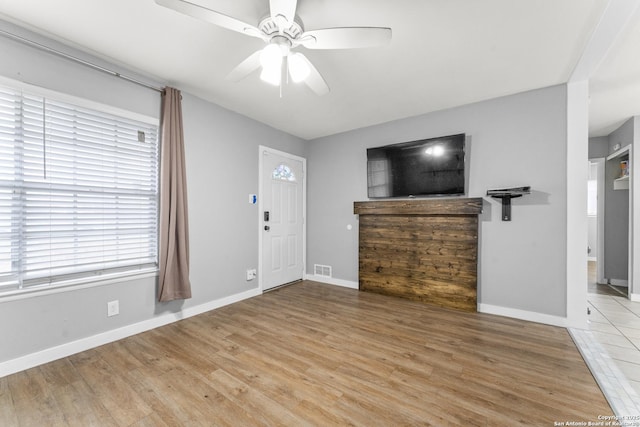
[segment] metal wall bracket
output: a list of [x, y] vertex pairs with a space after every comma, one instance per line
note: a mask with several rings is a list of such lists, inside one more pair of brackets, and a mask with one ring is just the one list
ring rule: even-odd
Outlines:
[[521, 197], [526, 194], [530, 194], [530, 185], [525, 187], [520, 187], [504, 189], [496, 189], [487, 191], [487, 196], [489, 196], [497, 199], [501, 199], [502, 205], [502, 221], [511, 221], [511, 199]]

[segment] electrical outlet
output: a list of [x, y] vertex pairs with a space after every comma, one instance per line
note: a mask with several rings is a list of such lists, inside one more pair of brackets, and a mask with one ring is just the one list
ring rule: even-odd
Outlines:
[[119, 314], [119, 300], [115, 300], [107, 303], [107, 316], [109, 317], [114, 316]]
[[254, 280], [256, 277], [257, 273], [256, 269], [248, 269], [246, 272], [246, 280], [249, 281]]

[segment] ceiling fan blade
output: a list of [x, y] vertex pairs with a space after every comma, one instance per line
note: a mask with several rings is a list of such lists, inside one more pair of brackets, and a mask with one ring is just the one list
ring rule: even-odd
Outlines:
[[226, 79], [234, 82], [238, 82], [256, 70], [261, 67], [260, 58], [261, 50], [254, 53], [247, 58], [232, 70], [226, 77]]
[[330, 92], [330, 90], [327, 84], [321, 75], [312, 63], [301, 53], [297, 52], [297, 56], [298, 55], [302, 61], [306, 62], [309, 68], [309, 74], [304, 81], [307, 86], [315, 93], [320, 96], [324, 95]]
[[332, 28], [313, 30], [304, 32], [299, 38], [300, 44], [309, 49], [340, 49], [361, 48], [378, 46], [386, 44], [390, 42], [392, 34], [391, 28], [381, 27], [342, 27], [340, 28]]
[[265, 38], [261, 31], [256, 27], [252, 25], [226, 15], [185, 0], [154, 0], [157, 4], [168, 8], [200, 20], [214, 24], [224, 28], [262, 39], [264, 40]]
[[272, 18], [278, 22], [278, 16], [282, 16], [288, 23], [294, 22], [297, 4], [297, 0], [270, 0], [270, 14]]

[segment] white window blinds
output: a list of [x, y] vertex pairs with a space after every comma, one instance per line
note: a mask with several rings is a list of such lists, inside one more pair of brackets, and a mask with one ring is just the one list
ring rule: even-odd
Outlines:
[[158, 149], [156, 124], [151, 124], [20, 92], [0, 86], [0, 291], [45, 285], [76, 278], [155, 266], [157, 259]]

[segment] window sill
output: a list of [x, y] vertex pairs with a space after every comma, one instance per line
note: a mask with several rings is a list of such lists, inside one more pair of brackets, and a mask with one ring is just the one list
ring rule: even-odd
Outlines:
[[154, 277], [158, 277], [158, 269], [155, 267], [146, 269], [86, 278], [70, 280], [53, 284], [43, 285], [16, 290], [12, 290], [0, 293], [0, 303], [8, 302], [27, 298], [36, 297], [91, 288], [121, 282]]

